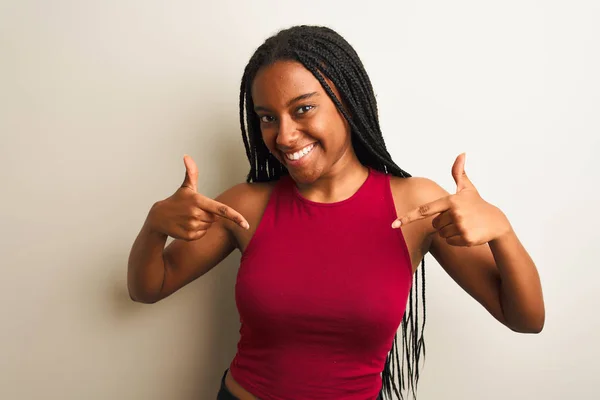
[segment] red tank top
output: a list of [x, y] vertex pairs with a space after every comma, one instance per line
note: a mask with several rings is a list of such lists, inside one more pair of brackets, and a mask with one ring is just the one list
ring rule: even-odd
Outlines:
[[259, 225], [242, 257], [236, 285], [236, 301], [241, 321], [240, 338], [236, 355], [230, 366], [230, 374], [243, 387], [262, 400], [316, 400], [327, 399], [364, 400], [377, 398], [382, 383], [380, 374], [405, 310], [412, 281], [412, 268], [409, 254], [401, 229], [391, 229], [391, 223], [397, 217], [390, 188], [390, 176], [369, 168], [369, 176], [356, 193], [346, 200], [334, 203], [317, 203], [302, 197], [291, 177], [285, 176], [276, 184]]

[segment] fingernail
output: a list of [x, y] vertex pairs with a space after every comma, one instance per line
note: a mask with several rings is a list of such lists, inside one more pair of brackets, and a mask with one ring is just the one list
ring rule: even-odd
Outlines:
[[243, 222], [242, 225], [242, 227], [248, 230], [249, 228], [249, 224], [247, 222]]
[[401, 225], [401, 221], [399, 220], [395, 220], [392, 225], [392, 228], [396, 229], [400, 227]]

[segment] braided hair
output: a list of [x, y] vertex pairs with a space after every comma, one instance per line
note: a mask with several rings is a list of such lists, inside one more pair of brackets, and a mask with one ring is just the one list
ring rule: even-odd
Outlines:
[[[299, 62], [314, 75], [350, 126], [352, 145], [359, 161], [366, 166], [399, 177], [412, 176], [395, 164], [386, 148], [379, 123], [377, 105], [371, 82], [359, 57], [351, 45], [335, 31], [326, 27], [302, 25], [282, 30], [265, 41], [255, 52], [245, 68], [241, 83], [239, 103], [242, 136], [250, 166], [247, 182], [265, 182], [277, 180], [288, 173], [287, 169], [269, 152], [262, 138], [259, 119], [255, 112], [250, 87], [259, 69], [280, 60]], [[419, 322], [419, 274], [414, 276], [406, 310], [401, 324], [402, 338], [396, 333], [382, 372], [382, 386], [379, 398], [383, 400], [392, 400], [394, 395], [400, 399], [404, 399], [403, 390], [411, 391], [416, 400], [416, 387], [419, 377], [419, 363], [421, 355], [425, 356], [423, 333], [425, 322], [425, 271], [423, 258], [421, 272], [421, 300], [423, 309], [422, 323]], [[335, 85], [343, 99], [338, 99], [327, 82], [326, 78]]]

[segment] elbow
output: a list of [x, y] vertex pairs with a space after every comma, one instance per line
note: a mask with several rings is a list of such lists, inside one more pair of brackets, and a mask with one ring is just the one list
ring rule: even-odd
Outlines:
[[143, 304], [153, 304], [157, 302], [163, 298], [158, 295], [145, 292], [133, 289], [130, 284], [128, 286], [128, 293], [131, 301]]
[[134, 302], [135, 302], [143, 304], [153, 304], [159, 301], [160, 299], [159, 297], [145, 296], [138, 296], [140, 295], [135, 296], [130, 293], [130, 299]]
[[134, 295], [130, 292], [129, 291], [129, 296], [131, 301], [138, 303], [147, 304], [152, 304], [147, 299]]
[[535, 325], [516, 327], [511, 327], [511, 328], [514, 332], [526, 334], [538, 334], [542, 332], [543, 328], [543, 324], [537, 324], [539, 325]]
[[526, 319], [528, 320], [521, 322], [523, 323], [517, 324], [509, 325], [509, 328], [515, 332], [519, 333], [530, 334], [537, 334], [541, 333], [544, 327], [545, 323], [545, 315], [542, 313], [541, 315], [531, 318]]
[[511, 307], [501, 307], [502, 311], [502, 321], [508, 328], [517, 333], [534, 334], [538, 334], [543, 331], [545, 324], [545, 306], [543, 300], [541, 301], [531, 302], [522, 302], [519, 308]]
[[134, 302], [145, 304], [153, 304], [159, 301], [165, 297], [163, 294], [163, 290], [164, 280], [158, 288], [153, 285], [148, 284], [147, 280], [136, 277], [131, 267], [130, 269], [129, 267], [127, 279], [127, 289], [130, 300]]
[[538, 334], [542, 332], [545, 324], [545, 308], [542, 301], [542, 304], [539, 308], [536, 314], [529, 319], [528, 330], [526, 333]]
[[524, 332], [526, 333], [537, 334], [541, 333], [544, 327], [545, 323], [545, 316], [542, 315], [541, 317], [537, 319], [535, 323], [530, 326], [528, 332]]

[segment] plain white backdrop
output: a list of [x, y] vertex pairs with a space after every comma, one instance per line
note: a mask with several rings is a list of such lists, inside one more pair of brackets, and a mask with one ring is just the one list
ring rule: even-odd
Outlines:
[[455, 187], [449, 170], [457, 154], [467, 151], [466, 171], [485, 199], [503, 209], [537, 264], [543, 284], [547, 311], [545, 328], [540, 335], [515, 334], [499, 324], [444, 273], [431, 257], [427, 256], [427, 354], [418, 399], [596, 399], [599, 354], [598, 233], [600, 122], [600, 4], [596, 1], [339, 1], [141, 1], [1, 0], [0, 5], [0, 247], [1, 260], [0, 399], [214, 399], [222, 373], [233, 357], [238, 336], [238, 319], [233, 296], [239, 257], [237, 252], [204, 277], [156, 305], [143, 305], [130, 302], [126, 288], [127, 255], [152, 203], [169, 196], [184, 179], [183, 154], [192, 154], [200, 169], [199, 190], [210, 197], [245, 179], [248, 167], [238, 124], [239, 83], [244, 67], [255, 48], [272, 33], [295, 24], [323, 24], [338, 30], [357, 50], [370, 74], [379, 102], [381, 124], [388, 147], [396, 162], [411, 174], [431, 178], [451, 192]]

